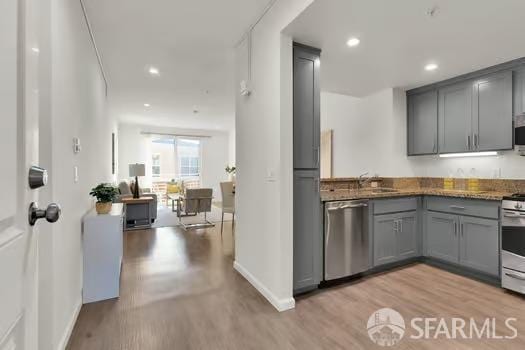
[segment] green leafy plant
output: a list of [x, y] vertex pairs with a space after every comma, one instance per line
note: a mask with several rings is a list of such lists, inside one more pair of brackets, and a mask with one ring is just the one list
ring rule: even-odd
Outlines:
[[229, 164], [227, 167], [226, 165], [225, 171], [229, 174], [234, 174], [236, 171], [236, 167], [234, 166], [230, 167]]
[[118, 193], [118, 189], [114, 186], [110, 184], [104, 183], [102, 183], [93, 188], [89, 194], [97, 199], [97, 202], [104, 203], [112, 202], [114, 200]]

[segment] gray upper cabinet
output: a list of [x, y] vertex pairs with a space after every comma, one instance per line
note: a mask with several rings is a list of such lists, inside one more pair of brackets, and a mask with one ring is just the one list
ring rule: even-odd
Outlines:
[[320, 52], [314, 49], [311, 49], [300, 46], [294, 46], [293, 105], [294, 110], [293, 115], [294, 121], [293, 125], [294, 169], [314, 169], [319, 167], [320, 157], [320, 89], [319, 64]]
[[408, 117], [408, 155], [416, 155], [435, 154], [438, 150], [438, 93], [436, 89], [423, 93], [408, 95], [407, 99]]
[[501, 150], [513, 149], [513, 134], [512, 91], [512, 71], [506, 71], [506, 72], [490, 75], [481, 79], [476, 80], [473, 85], [473, 92], [472, 145], [471, 150], [476, 151]]
[[316, 287], [322, 279], [322, 253], [323, 245], [322, 241], [321, 208], [319, 189], [319, 174], [317, 170], [294, 171], [294, 237], [293, 242], [294, 246], [293, 263], [294, 291], [299, 292]]
[[457, 216], [449, 214], [432, 212], [427, 212], [426, 223], [426, 253], [425, 255], [454, 263], [458, 263], [458, 239]]
[[397, 249], [398, 255], [400, 259], [405, 259], [418, 256], [419, 255], [418, 244], [417, 212], [409, 212], [407, 213], [403, 213], [398, 215], [399, 220], [397, 232]]
[[[407, 137], [408, 141], [407, 154], [411, 155], [510, 150], [514, 147], [513, 115], [525, 114], [525, 58], [519, 60], [488, 68], [427, 86], [407, 91]], [[437, 113], [437, 131], [432, 120]], [[433, 144], [437, 134], [437, 147]]]
[[499, 228], [498, 221], [480, 218], [462, 216], [459, 217], [460, 231], [460, 264], [467, 267], [496, 276], [498, 276], [500, 271], [499, 260]]
[[472, 144], [471, 128], [472, 112], [472, 83], [462, 83], [443, 88], [439, 90], [439, 104], [438, 108], [439, 112], [439, 149], [440, 153], [466, 152], [471, 150]]
[[376, 266], [397, 261], [398, 259], [396, 236], [396, 228], [398, 224], [396, 215], [379, 215], [374, 217], [374, 266]]
[[520, 115], [525, 114], [525, 67], [520, 68], [514, 71], [513, 83], [514, 105], [513, 111], [513, 115]]

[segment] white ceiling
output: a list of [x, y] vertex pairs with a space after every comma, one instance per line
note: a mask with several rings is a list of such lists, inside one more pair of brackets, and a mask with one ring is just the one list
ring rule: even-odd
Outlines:
[[[121, 121], [135, 123], [186, 128], [211, 129], [232, 129], [234, 124], [234, 46], [244, 33], [263, 11], [270, 0], [222, 0], [218, 1], [202, 0], [84, 0], [108, 79], [109, 89], [109, 111]], [[153, 78], [146, 72], [149, 65], [159, 67], [161, 75]], [[152, 104], [149, 108], [144, 107], [144, 103]], [[198, 109], [198, 113], [193, 112], [194, 108]]]
[[[293, 37], [295, 41], [322, 49], [321, 68], [321, 82], [322, 90], [342, 93], [360, 97], [388, 87], [412, 88], [466, 73], [513, 59], [525, 56], [525, 33], [523, 17], [525, 13], [525, 0], [432, 0], [317, 0], [289, 25], [285, 31]], [[361, 40], [360, 46], [349, 48], [345, 42], [353, 35]], [[430, 62], [436, 62], [440, 67], [431, 73], [422, 68]], [[427, 16], [427, 11], [434, 6], [438, 8], [434, 17]]]

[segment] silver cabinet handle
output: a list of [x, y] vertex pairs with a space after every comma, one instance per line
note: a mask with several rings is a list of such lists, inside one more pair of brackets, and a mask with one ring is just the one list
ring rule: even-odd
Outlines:
[[460, 231], [462, 238], [464, 235], [464, 227], [462, 222], [461, 224]]
[[450, 209], [465, 210], [465, 207], [460, 206], [456, 205], [450, 205], [449, 207]]
[[315, 158], [315, 162], [316, 166], [314, 167], [319, 167], [320, 165], [320, 147], [316, 147], [315, 149], [314, 147], [315, 152], [314, 156]]
[[457, 224], [458, 223], [454, 222], [454, 235], [457, 236]]
[[394, 232], [396, 232], [397, 234], [398, 230], [398, 221], [396, 220], [393, 221], [393, 226]]
[[467, 137], [467, 149], [470, 150], [471, 148], [471, 138], [470, 140], [471, 136], [469, 134]]
[[402, 220], [398, 220], [399, 226], [400, 227], [399, 230], [401, 232], [403, 232], [403, 222]]
[[516, 279], [523, 281], [525, 281], [525, 277], [522, 277], [516, 274], [510, 273], [505, 273], [506, 276]]
[[477, 149], [478, 147], [478, 135], [476, 134], [474, 134], [474, 148]]
[[512, 218], [521, 217], [519, 216], [521, 215], [512, 213], [506, 212], [504, 212], [504, 217], [508, 217]]

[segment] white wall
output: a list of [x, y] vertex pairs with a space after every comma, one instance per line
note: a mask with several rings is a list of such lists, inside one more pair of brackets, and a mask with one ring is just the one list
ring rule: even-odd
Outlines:
[[[109, 182], [113, 180], [111, 172], [111, 133], [116, 131], [116, 124], [107, 116], [105, 88], [102, 75], [82, 12], [79, 1], [56, 0], [47, 2], [49, 15], [44, 20], [40, 52], [41, 56], [40, 121], [40, 164], [49, 170], [49, 183], [40, 193], [41, 207], [52, 201], [59, 203], [63, 209], [60, 220], [52, 225], [40, 223], [39, 262], [40, 275], [39, 296], [39, 350], [64, 348], [81, 304], [83, 258], [81, 238], [81, 217], [93, 207], [93, 201], [89, 195], [89, 190], [99, 182]], [[73, 154], [72, 141], [74, 137], [80, 138], [82, 150], [79, 154]], [[74, 181], [74, 166], [78, 166], [79, 182]]]
[[321, 93], [321, 121], [322, 129], [334, 129], [333, 150], [333, 177], [342, 177], [357, 176], [365, 172], [382, 176], [430, 176], [443, 177], [451, 175], [457, 176], [459, 168], [467, 176], [473, 167], [477, 177], [488, 178], [499, 177], [504, 178], [521, 179], [525, 177], [525, 159], [513, 151], [503, 152], [500, 156], [488, 157], [445, 159], [433, 156], [406, 157], [406, 97], [404, 91], [397, 89], [386, 89], [363, 98], [325, 92]]
[[213, 188], [215, 199], [220, 201], [220, 182], [228, 180], [228, 175], [225, 171], [226, 165], [230, 164], [230, 159], [229, 132], [210, 130], [199, 130], [168, 128], [162, 127], [120, 123], [118, 128], [119, 136], [118, 180], [129, 179], [128, 165], [134, 163], [146, 163], [146, 177], [139, 180], [143, 187], [151, 187], [151, 153], [150, 140], [148, 136], [141, 134], [144, 132], [210, 136], [201, 139], [202, 151], [202, 161], [201, 178], [202, 186]]
[[[294, 306], [293, 291], [293, 245], [292, 198], [293, 176], [292, 149], [292, 40], [281, 34], [282, 29], [287, 25], [310, 4], [312, 0], [277, 1], [253, 30], [252, 39], [252, 66], [251, 95], [247, 97], [236, 95], [236, 160], [237, 170], [236, 205], [237, 224], [236, 229], [236, 260], [234, 266], [241, 273], [280, 311]], [[236, 79], [237, 83], [248, 78], [247, 63], [247, 44], [246, 39], [237, 49], [237, 64]]]

